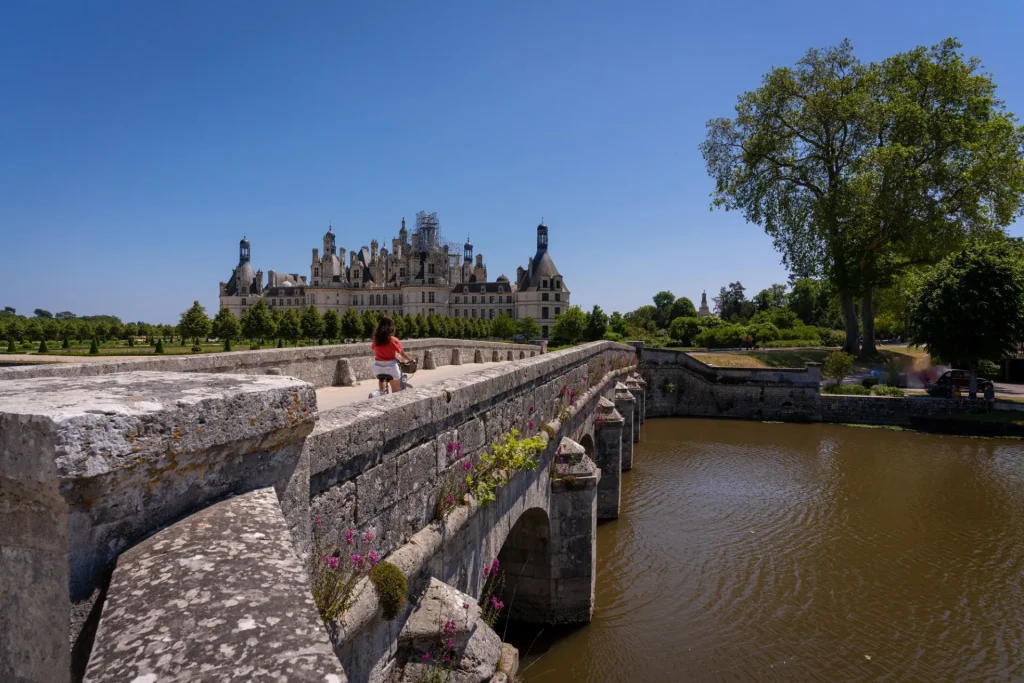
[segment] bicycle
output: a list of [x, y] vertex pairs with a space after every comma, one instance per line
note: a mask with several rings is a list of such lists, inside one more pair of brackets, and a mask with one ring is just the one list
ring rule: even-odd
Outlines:
[[[408, 389], [412, 386], [408, 382], [408, 377], [416, 372], [418, 364], [414, 358], [411, 363], [399, 363], [400, 376], [399, 380], [400, 384], [400, 391]], [[369, 399], [387, 395], [391, 393], [390, 383], [393, 379], [389, 374], [379, 374], [376, 378], [379, 382], [383, 383], [384, 389], [379, 389], [369, 394]]]

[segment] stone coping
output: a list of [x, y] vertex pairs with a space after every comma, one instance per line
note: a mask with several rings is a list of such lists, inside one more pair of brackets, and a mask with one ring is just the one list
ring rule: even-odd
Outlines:
[[340, 683], [346, 679], [314, 604], [306, 573], [294, 551], [292, 540], [273, 488], [264, 488], [221, 501], [155, 534], [122, 554], [117, 560], [85, 678], [86, 683], [110, 683], [126, 681], [180, 682], [195, 681], [282, 681]]
[[134, 468], [141, 462], [165, 457], [169, 453], [201, 452], [226, 444], [252, 443], [253, 447], [273, 448], [275, 433], [283, 444], [309, 433], [317, 416], [314, 390], [309, 384], [286, 376], [152, 372], [133, 372], [90, 377], [58, 377], [8, 380], [0, 394], [0, 426], [4, 427], [0, 442], [0, 476], [33, 480], [86, 478]]
[[[238, 351], [188, 355], [159, 356], [105, 361], [74, 362], [6, 368], [0, 368], [0, 380], [10, 380], [33, 377], [68, 377], [101, 375], [134, 371], [199, 372], [219, 373], [233, 370], [267, 368], [299, 362], [329, 362], [344, 358], [360, 358], [368, 355], [368, 343], [354, 343], [279, 349], [265, 349], [254, 351]], [[484, 348], [498, 350], [512, 350], [544, 353], [543, 345], [439, 338], [407, 340], [403, 345], [407, 350], [417, 351], [440, 347], [466, 349]], [[447, 363], [442, 357], [441, 364]]]
[[[446, 538], [453, 536], [467, 526], [472, 518], [480, 511], [481, 507], [471, 496], [467, 496], [468, 504], [455, 506], [442, 520], [435, 520], [413, 535], [385, 559], [399, 568], [408, 579], [412, 579], [423, 570], [427, 563], [441, 548]], [[368, 580], [364, 578], [355, 591], [358, 597], [349, 609], [337, 621], [332, 630], [336, 642], [344, 642], [366, 626], [378, 613], [379, 602], [374, 590], [368, 590]], [[556, 418], [541, 424], [538, 436], [543, 440], [545, 457], [554, 457], [547, 453], [552, 441], [587, 405], [601, 394], [609, 384], [635, 370], [637, 366], [629, 366], [624, 368], [611, 370], [599, 381], [585, 391], [576, 405], [568, 408], [570, 415], [565, 426]], [[584, 359], [594, 354], [584, 354], [579, 350], [587, 347], [598, 348], [599, 353], [611, 349], [616, 350], [624, 345], [609, 342], [595, 342], [586, 345], [544, 355], [543, 359], [557, 358], [559, 354], [578, 354]], [[592, 468], [582, 464], [579, 475], [588, 480], [588, 484], [595, 486], [600, 476]], [[325, 421], [330, 422], [332, 410], [323, 414]], [[575, 476], [575, 472], [566, 472], [570, 476]]]

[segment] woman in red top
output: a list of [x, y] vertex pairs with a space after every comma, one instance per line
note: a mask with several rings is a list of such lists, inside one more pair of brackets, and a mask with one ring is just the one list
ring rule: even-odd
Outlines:
[[[411, 358], [404, 353], [400, 340], [394, 336], [395, 326], [394, 322], [390, 317], [384, 316], [379, 322], [374, 332], [371, 348], [374, 352], [375, 360], [372, 370], [373, 376], [387, 375], [391, 377], [390, 383], [392, 392], [397, 393], [400, 389], [400, 383], [401, 373], [399, 367], [399, 360], [406, 363], [412, 362]], [[379, 389], [382, 393], [385, 389], [385, 381], [379, 380]]]

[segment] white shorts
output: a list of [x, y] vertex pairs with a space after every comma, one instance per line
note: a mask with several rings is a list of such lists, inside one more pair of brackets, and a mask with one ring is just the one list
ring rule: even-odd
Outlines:
[[401, 374], [398, 361], [375, 361], [372, 367], [372, 374], [374, 379], [376, 379], [378, 375], [389, 375], [392, 379], [397, 380], [401, 379]]

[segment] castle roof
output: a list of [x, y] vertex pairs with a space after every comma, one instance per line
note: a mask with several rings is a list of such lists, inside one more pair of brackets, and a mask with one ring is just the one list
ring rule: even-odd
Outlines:
[[560, 276], [560, 275], [546, 248], [539, 257], [534, 259], [532, 271], [524, 271], [523, 277], [517, 284], [518, 291], [524, 291], [532, 289], [539, 289], [541, 284], [542, 279], [549, 279]]
[[504, 282], [473, 282], [457, 284], [451, 292], [454, 294], [505, 293], [512, 293], [511, 286], [506, 278]]
[[[250, 262], [246, 261], [234, 269], [230, 278], [226, 286], [226, 296], [243, 296], [249, 294], [255, 294], [259, 292], [259, 287], [254, 270]], [[240, 283], [248, 283], [240, 290]]]

